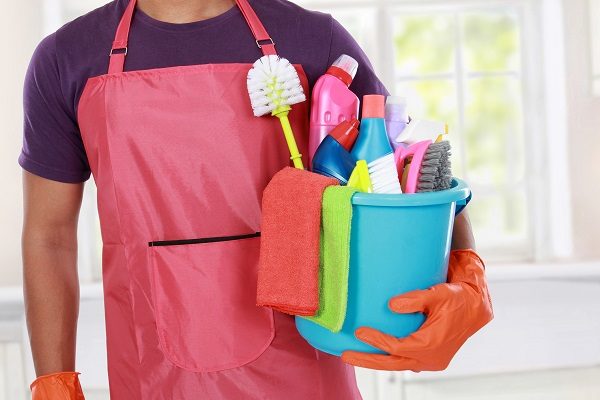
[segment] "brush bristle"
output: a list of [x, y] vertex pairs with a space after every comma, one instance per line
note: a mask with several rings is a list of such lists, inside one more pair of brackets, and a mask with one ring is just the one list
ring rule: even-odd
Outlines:
[[438, 143], [434, 143], [429, 146], [426, 152], [421, 166], [417, 188], [417, 192], [428, 192], [444, 190], [451, 187], [452, 176], [450, 159], [451, 151], [451, 144], [447, 141], [442, 141]]
[[299, 103], [304, 102], [306, 98], [297, 72], [293, 65], [286, 59], [275, 55], [268, 55], [262, 57], [254, 63], [248, 74], [247, 81], [248, 91], [255, 116], [262, 116], [272, 112], [276, 109], [283, 106], [290, 106]]

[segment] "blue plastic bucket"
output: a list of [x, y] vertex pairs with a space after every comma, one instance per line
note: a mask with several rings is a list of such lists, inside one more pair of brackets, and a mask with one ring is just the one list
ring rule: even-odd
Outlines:
[[339, 356], [343, 351], [352, 350], [373, 353], [383, 352], [356, 339], [354, 333], [357, 328], [364, 326], [373, 327], [396, 337], [405, 337], [418, 330], [426, 318], [421, 313], [407, 314], [393, 313], [387, 306], [392, 297], [414, 290], [428, 288], [436, 284], [446, 282], [448, 261], [454, 218], [470, 199], [470, 190], [462, 180], [454, 179], [451, 188], [440, 192], [396, 195], [356, 193], [352, 199], [353, 209], [347, 312], [342, 331], [334, 333], [302, 317], [296, 317], [296, 326], [301, 335], [314, 347], [324, 352]]

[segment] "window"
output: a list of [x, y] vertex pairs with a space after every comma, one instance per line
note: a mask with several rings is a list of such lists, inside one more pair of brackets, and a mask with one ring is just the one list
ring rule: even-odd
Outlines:
[[329, 12], [345, 26], [365, 49], [390, 92], [408, 98], [410, 114], [414, 118], [436, 119], [448, 123], [453, 151], [453, 173], [468, 181], [474, 193], [474, 201], [470, 207], [470, 213], [480, 250], [488, 257], [526, 259], [533, 254], [533, 234], [529, 223], [531, 203], [528, 193], [528, 179], [526, 157], [524, 111], [525, 106], [522, 33], [523, 17], [521, 9], [515, 1], [428, 2], [422, 5], [400, 1], [385, 0], [374, 3], [330, 1], [327, 7], [321, 7], [319, 1], [303, 2], [306, 7]]
[[445, 121], [449, 124], [453, 149], [453, 168], [455, 175], [467, 179], [477, 199], [469, 210], [480, 242], [488, 247], [513, 247], [524, 245], [527, 238], [525, 178], [523, 150], [523, 129], [518, 17], [511, 8], [486, 11], [395, 14], [394, 25], [395, 64], [396, 78], [395, 92], [410, 99], [411, 112], [415, 115]]

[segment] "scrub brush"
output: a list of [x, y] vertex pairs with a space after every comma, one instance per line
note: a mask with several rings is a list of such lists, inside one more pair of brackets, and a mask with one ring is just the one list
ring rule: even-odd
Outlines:
[[292, 105], [306, 101], [306, 97], [297, 72], [293, 65], [286, 59], [275, 55], [267, 55], [262, 57], [254, 63], [248, 74], [247, 85], [254, 114], [258, 117], [271, 113], [271, 115], [279, 118], [294, 166], [299, 169], [304, 169], [302, 161], [288, 117]]
[[430, 192], [444, 190], [450, 188], [452, 177], [450, 159], [450, 153], [451, 147], [449, 141], [444, 141], [433, 143], [430, 139], [413, 144], [406, 148], [399, 147], [395, 153], [395, 158], [399, 176], [402, 177], [403, 191], [405, 193]]
[[447, 141], [441, 141], [436, 143], [432, 144], [434, 150], [438, 149], [441, 153], [440, 163], [438, 168], [438, 172], [436, 175], [436, 179], [434, 184], [433, 191], [437, 191], [451, 188], [452, 178], [451, 163], [450, 159], [451, 151], [451, 144]]

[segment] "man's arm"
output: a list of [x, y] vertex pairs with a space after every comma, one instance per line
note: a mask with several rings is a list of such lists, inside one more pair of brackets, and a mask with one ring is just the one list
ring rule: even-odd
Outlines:
[[24, 272], [24, 289], [27, 323], [35, 368], [38, 376], [58, 372], [75, 370], [75, 349], [79, 299], [79, 288], [77, 268], [77, 225], [84, 184], [70, 184], [53, 181], [32, 174], [24, 170], [23, 175], [24, 205], [24, 219], [22, 235], [22, 252]]
[[476, 250], [476, 246], [474, 237], [472, 229], [466, 208], [455, 218], [452, 240], [452, 249], [455, 250], [469, 249]]

